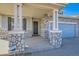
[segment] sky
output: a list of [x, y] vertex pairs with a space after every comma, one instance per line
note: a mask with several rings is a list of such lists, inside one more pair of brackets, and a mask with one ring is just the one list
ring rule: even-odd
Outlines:
[[69, 3], [64, 9], [64, 14], [68, 16], [71, 16], [79, 14], [79, 3]]

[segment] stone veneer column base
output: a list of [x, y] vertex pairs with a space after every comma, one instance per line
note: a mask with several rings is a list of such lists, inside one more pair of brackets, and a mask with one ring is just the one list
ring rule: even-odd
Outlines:
[[62, 41], [62, 31], [56, 30], [52, 30], [54, 31], [50, 31], [49, 34], [50, 44], [51, 44], [53, 48], [57, 48], [61, 47]]
[[24, 53], [25, 45], [25, 39], [24, 32], [12, 32], [14, 33], [10, 33], [8, 36], [9, 40], [10, 38], [9, 49], [9, 53], [11, 54], [15, 54]]

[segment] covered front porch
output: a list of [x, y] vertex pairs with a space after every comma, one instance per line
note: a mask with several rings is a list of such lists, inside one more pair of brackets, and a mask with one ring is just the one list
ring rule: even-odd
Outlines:
[[[13, 17], [14, 19], [13, 28], [11, 29], [12, 28], [7, 28], [11, 31], [6, 30], [7, 34], [8, 35], [6, 35], [9, 41], [9, 52], [14, 54], [23, 52], [24, 53], [26, 49], [26, 52], [35, 51], [45, 49], [54, 48], [58, 48], [60, 47], [62, 43], [62, 39], [61, 34], [62, 33], [58, 28], [58, 11], [60, 8], [65, 6], [67, 4], [24, 4], [20, 3], [18, 4], [0, 4], [0, 14], [4, 16], [6, 16]], [[50, 31], [50, 25], [48, 25], [49, 21], [53, 21], [52, 27], [54, 28]], [[29, 24], [27, 26], [26, 23], [23, 23], [23, 17], [24, 19], [27, 18], [27, 19], [30, 18], [27, 23]], [[33, 26], [33, 22], [38, 22], [38, 24], [34, 23], [37, 24]], [[4, 7], [6, 6], [5, 5], [10, 7], [8, 8]], [[52, 19], [48, 19], [51, 17], [52, 17]], [[30, 36], [29, 38], [27, 37]], [[6, 10], [4, 9], [6, 8]], [[36, 36], [37, 35], [39, 36]]]

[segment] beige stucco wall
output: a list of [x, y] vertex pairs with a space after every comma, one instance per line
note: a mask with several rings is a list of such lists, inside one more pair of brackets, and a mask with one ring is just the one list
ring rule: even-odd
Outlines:
[[27, 21], [26, 26], [26, 31], [28, 35], [27, 34], [28, 37], [32, 36], [32, 18], [28, 17], [26, 17], [26, 23]]
[[8, 29], [8, 17], [6, 16], [2, 16], [2, 28], [7, 31]]
[[8, 18], [9, 17], [0, 15], [0, 27], [4, 29], [4, 30], [8, 30]]

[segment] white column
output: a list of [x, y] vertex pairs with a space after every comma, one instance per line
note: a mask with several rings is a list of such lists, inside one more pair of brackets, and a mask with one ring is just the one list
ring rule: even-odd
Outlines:
[[53, 10], [53, 30], [58, 30], [58, 10]]
[[20, 3], [16, 4], [14, 6], [14, 30], [17, 31], [22, 31], [22, 4]]

